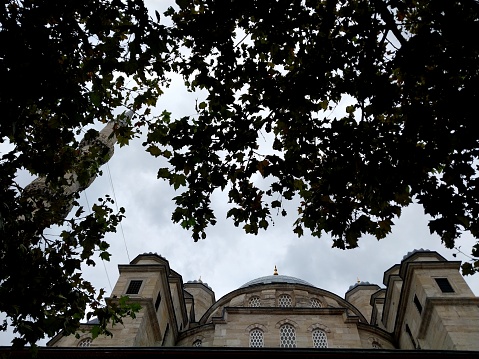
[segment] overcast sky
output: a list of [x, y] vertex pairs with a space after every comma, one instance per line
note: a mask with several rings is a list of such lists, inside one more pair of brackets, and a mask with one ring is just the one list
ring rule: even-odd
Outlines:
[[[141, 253], [153, 252], [161, 255], [169, 261], [170, 267], [181, 275], [184, 282], [200, 279], [211, 287], [217, 299], [255, 278], [272, 274], [276, 264], [279, 274], [300, 278], [343, 297], [346, 291], [359, 280], [384, 286], [382, 282], [384, 271], [400, 261], [409, 251], [422, 248], [436, 251], [449, 260], [466, 260], [464, 256], [452, 257], [456, 251], [446, 249], [437, 236], [430, 235], [427, 225], [427, 218], [419, 206], [413, 205], [406, 209], [388, 237], [380, 241], [369, 237], [362, 238], [359, 242], [359, 248], [345, 251], [331, 247], [332, 241], [328, 234], [319, 240], [308, 235], [298, 238], [292, 231], [296, 204], [290, 203], [290, 217], [274, 217], [275, 223], [266, 231], [261, 231], [257, 236], [245, 234], [241, 227], [237, 228], [225, 215], [228, 205], [225, 194], [217, 193], [213, 196], [212, 205], [216, 211], [217, 225], [207, 230], [207, 239], [194, 243], [190, 233], [171, 221], [171, 214], [174, 208], [173, 198], [177, 193], [166, 183], [155, 178], [157, 170], [165, 164], [148, 154], [142, 145], [143, 139], [136, 139], [129, 146], [115, 149], [115, 153], [107, 165], [103, 166], [103, 176], [96, 179], [93, 183], [81, 196], [81, 202], [86, 207], [91, 206], [97, 198], [109, 194], [117, 201], [117, 205], [126, 208], [126, 216], [116, 234], [108, 237], [111, 248], [112, 257], [110, 262], [97, 261], [97, 266], [84, 268], [84, 276], [98, 288], [105, 288], [108, 294], [118, 278], [118, 265], [128, 263]], [[185, 92], [181, 79], [175, 78], [173, 84], [159, 101], [157, 114], [166, 109], [176, 117], [195, 114], [195, 101], [204, 99], [204, 95]], [[475, 242], [470, 235], [464, 235], [457, 243], [467, 254]], [[475, 294], [479, 296], [479, 276], [465, 278]], [[0, 332], [0, 345], [9, 345], [13, 334]], [[151, 9], [154, 3], [160, 13], [164, 11], [168, 1], [149, 1]], [[31, 179], [24, 175], [20, 180], [25, 186]]]

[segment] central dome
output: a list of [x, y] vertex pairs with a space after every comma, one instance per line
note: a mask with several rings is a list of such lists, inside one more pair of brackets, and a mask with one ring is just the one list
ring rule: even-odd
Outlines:
[[301, 279], [289, 276], [283, 275], [269, 275], [252, 280], [242, 285], [240, 288], [243, 288], [255, 285], [266, 284], [278, 283], [299, 284], [315, 287], [313, 285], [308, 282]]

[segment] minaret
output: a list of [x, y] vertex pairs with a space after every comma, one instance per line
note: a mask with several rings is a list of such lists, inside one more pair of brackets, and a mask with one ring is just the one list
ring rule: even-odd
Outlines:
[[[50, 218], [44, 218], [40, 231], [54, 224], [58, 223], [66, 217], [73, 207], [73, 200], [75, 194], [89, 187], [96, 177], [98, 168], [107, 162], [113, 156], [116, 139], [114, 132], [115, 126], [120, 126], [124, 124], [111, 121], [99, 132], [80, 142], [79, 152], [81, 157], [90, 153], [94, 155], [92, 163], [97, 168], [92, 168], [88, 177], [84, 177], [80, 180], [75, 172], [70, 172], [65, 175], [66, 184], [61, 187], [61, 190], [52, 188], [46, 181], [46, 177], [40, 177], [34, 180], [24, 188], [23, 197], [34, 206], [32, 216], [41, 208], [49, 209], [53, 208]], [[125, 114], [127, 120], [131, 119], [134, 112], [130, 111]]]

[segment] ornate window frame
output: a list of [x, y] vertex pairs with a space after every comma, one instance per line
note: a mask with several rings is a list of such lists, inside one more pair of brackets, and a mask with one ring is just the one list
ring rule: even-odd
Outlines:
[[249, 347], [256, 348], [264, 347], [264, 331], [257, 327], [253, 327], [249, 332]]
[[77, 344], [77, 347], [90, 347], [93, 341], [91, 337], [84, 337], [86, 338], [82, 338]]
[[324, 330], [319, 328], [314, 328], [311, 332], [312, 339], [314, 348], [328, 348], [329, 346], [327, 338], [327, 334]]
[[310, 307], [313, 308], [324, 308], [323, 303], [319, 298], [315, 297], [311, 297], [310, 300]]
[[261, 299], [259, 295], [252, 295], [247, 301], [247, 306], [250, 307], [261, 307]]
[[194, 347], [201, 347], [205, 338], [203, 335], [196, 335], [193, 340], [192, 345]]
[[375, 337], [370, 337], [369, 336], [368, 341], [373, 349], [383, 349], [382, 341], [379, 338]]
[[291, 323], [285, 323], [279, 327], [280, 341], [280, 348], [296, 348], [297, 346], [296, 329]]
[[277, 297], [277, 307], [283, 308], [287, 308], [294, 307], [294, 302], [293, 297], [291, 294], [287, 293], [280, 293]]

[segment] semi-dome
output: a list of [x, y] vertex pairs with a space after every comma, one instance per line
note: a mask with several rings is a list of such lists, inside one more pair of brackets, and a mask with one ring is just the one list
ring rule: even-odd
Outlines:
[[405, 255], [403, 256], [403, 260], [404, 260], [409, 257], [416, 253], [421, 252], [433, 252], [428, 249], [425, 249], [421, 248], [419, 249], [415, 249], [411, 251], [410, 251]]
[[299, 284], [315, 287], [312, 284], [304, 280], [294, 277], [283, 275], [270, 275], [268, 276], [261, 277], [250, 281], [242, 285], [240, 288], [243, 288], [255, 285], [266, 284], [278, 283]]

